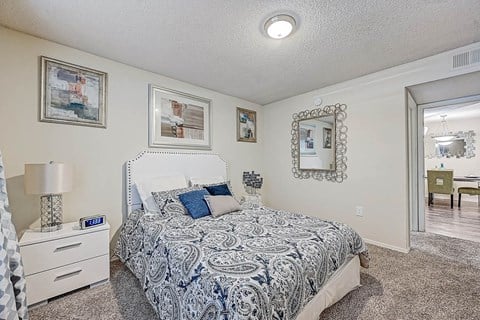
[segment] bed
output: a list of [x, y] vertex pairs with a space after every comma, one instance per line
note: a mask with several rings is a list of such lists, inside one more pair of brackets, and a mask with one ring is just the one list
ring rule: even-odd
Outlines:
[[154, 152], [145, 151], [126, 164], [127, 216], [121, 230], [116, 251], [121, 261], [132, 271], [142, 284], [147, 298], [161, 319], [317, 319], [323, 310], [360, 285], [360, 265], [368, 266], [368, 251], [361, 237], [347, 225], [265, 207], [247, 208], [217, 217], [207, 216], [195, 220], [178, 209], [177, 197], [181, 190], [164, 191], [155, 199], [166, 204], [158, 213], [142, 209], [141, 201], [134, 182], [154, 176], [158, 177], [181, 173], [188, 179], [200, 176], [208, 177], [219, 176], [227, 178], [227, 164], [216, 154]]

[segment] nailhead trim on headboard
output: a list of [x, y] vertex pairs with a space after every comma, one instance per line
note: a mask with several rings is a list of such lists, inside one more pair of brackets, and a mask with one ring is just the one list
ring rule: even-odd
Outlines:
[[136, 204], [133, 203], [132, 194], [133, 181], [132, 180], [132, 167], [135, 162], [139, 160], [146, 155], [156, 155], [160, 156], [165, 155], [177, 155], [194, 156], [198, 155], [209, 156], [215, 156], [225, 163], [225, 170], [228, 175], [228, 165], [226, 161], [217, 153], [202, 152], [188, 152], [166, 151], [159, 151], [145, 150], [137, 154], [137, 155], [134, 159], [127, 161], [126, 165], [127, 193], [127, 213], [131, 212], [131, 207]]

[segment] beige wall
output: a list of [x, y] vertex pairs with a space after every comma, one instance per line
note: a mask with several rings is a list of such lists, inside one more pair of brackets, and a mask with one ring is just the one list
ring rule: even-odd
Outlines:
[[[354, 227], [363, 236], [372, 242], [404, 251], [409, 248], [408, 231], [408, 173], [407, 116], [405, 87], [411, 85], [449, 77], [463, 73], [480, 70], [480, 65], [469, 70], [451, 71], [451, 52], [431, 57], [297, 96], [265, 106], [264, 115], [264, 151], [266, 191], [265, 202], [272, 207], [286, 209], [347, 223]], [[311, 180], [301, 180], [292, 177], [291, 134], [292, 114], [307, 109], [314, 109], [313, 102], [316, 96], [322, 97], [325, 105], [339, 103], [347, 104], [348, 149], [347, 153], [348, 177], [342, 184]], [[364, 206], [364, 217], [355, 216], [355, 206]]]
[[[229, 163], [229, 173], [235, 192], [242, 193], [241, 177], [243, 170], [262, 171], [260, 156], [263, 138], [262, 131], [263, 112], [259, 105], [142, 70], [67, 47], [0, 27], [0, 148], [4, 157], [9, 195], [14, 222], [19, 230], [26, 228], [39, 217], [39, 198], [23, 194], [24, 163], [40, 163], [52, 160], [74, 164], [75, 170], [74, 190], [64, 195], [64, 221], [76, 221], [79, 217], [105, 212], [112, 227], [111, 236], [118, 232], [124, 208], [123, 164], [148, 146], [148, 84], [154, 84], [212, 99], [213, 152], [219, 153]], [[39, 94], [39, 58], [41, 54], [50, 57], [108, 72], [108, 122], [105, 129], [38, 122]], [[258, 144], [236, 142], [236, 106], [257, 110], [258, 122]]]

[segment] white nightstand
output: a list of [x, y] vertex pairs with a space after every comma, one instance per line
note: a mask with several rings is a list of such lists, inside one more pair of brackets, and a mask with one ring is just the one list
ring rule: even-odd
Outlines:
[[241, 200], [241, 204], [243, 208], [247, 209], [258, 208], [263, 206], [263, 205], [260, 193], [255, 195], [246, 195], [242, 196]]
[[44, 302], [53, 297], [89, 285], [94, 285], [108, 281], [110, 272], [109, 245], [109, 227], [108, 223], [104, 225], [85, 230], [73, 230], [74, 226], [78, 226], [78, 223], [66, 223], [61, 230], [50, 232], [42, 232], [27, 230], [20, 240], [20, 250], [23, 262], [27, 286], [27, 301], [29, 306]]

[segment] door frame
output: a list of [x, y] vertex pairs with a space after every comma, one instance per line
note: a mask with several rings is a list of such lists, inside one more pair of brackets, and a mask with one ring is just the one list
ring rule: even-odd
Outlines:
[[416, 231], [425, 232], [425, 172], [424, 149], [424, 110], [431, 108], [442, 107], [448, 105], [476, 102], [480, 102], [480, 95], [475, 95], [458, 98], [439, 101], [422, 104], [417, 105], [413, 97], [406, 87], [407, 104], [408, 108], [409, 152], [409, 179], [410, 177], [409, 196], [411, 197], [410, 206], [411, 213], [410, 220], [411, 231]]

